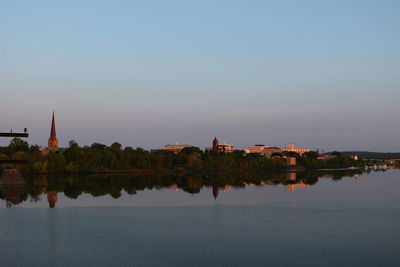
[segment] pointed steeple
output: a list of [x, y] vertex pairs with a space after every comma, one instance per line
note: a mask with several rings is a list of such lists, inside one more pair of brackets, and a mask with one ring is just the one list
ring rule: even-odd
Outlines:
[[52, 122], [51, 129], [50, 138], [56, 138], [56, 134], [55, 119], [54, 112], [53, 110], [52, 118]]
[[48, 147], [49, 151], [57, 151], [58, 149], [58, 140], [56, 134], [55, 117], [54, 112], [53, 110], [52, 119], [52, 123], [51, 128], [50, 137], [48, 141]]

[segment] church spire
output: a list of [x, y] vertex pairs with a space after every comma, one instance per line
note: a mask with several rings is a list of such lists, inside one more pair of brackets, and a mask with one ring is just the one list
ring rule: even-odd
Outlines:
[[53, 110], [52, 118], [52, 122], [51, 129], [50, 138], [56, 138], [56, 134], [55, 121], [54, 111]]
[[54, 111], [53, 112], [52, 119], [52, 123], [51, 128], [50, 137], [48, 141], [48, 147], [49, 151], [54, 151], [58, 150], [58, 140], [56, 134], [55, 118]]

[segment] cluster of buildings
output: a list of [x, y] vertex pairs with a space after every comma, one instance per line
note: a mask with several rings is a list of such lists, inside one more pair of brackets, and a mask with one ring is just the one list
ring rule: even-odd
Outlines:
[[[275, 146], [267, 146], [262, 144], [258, 144], [253, 146], [249, 146], [243, 151], [247, 154], [258, 154], [263, 155], [269, 157], [273, 157], [277, 156], [286, 158], [287, 165], [292, 166], [296, 166], [296, 156], [284, 156], [284, 152], [293, 152], [302, 155], [311, 150], [307, 148], [296, 148], [294, 144], [288, 144], [286, 147], [282, 148]], [[206, 147], [204, 152], [218, 151], [224, 153], [233, 153], [236, 149], [234, 145], [225, 143], [220, 143], [216, 137], [212, 142], [212, 147]], [[186, 148], [193, 147], [192, 145], [188, 145], [180, 144], [176, 143], [175, 145], [169, 144], [164, 146], [164, 149], [153, 149], [149, 151], [152, 153], [159, 153], [169, 151], [173, 152], [175, 154], [179, 154], [182, 150]]]
[[[264, 155], [270, 157], [277, 155], [278, 156], [283, 154], [283, 152], [294, 152], [300, 155], [310, 151], [308, 148], [296, 148], [294, 144], [288, 144], [286, 147], [282, 148], [275, 146], [267, 146], [263, 144], [257, 144], [253, 146], [249, 146], [244, 150], [246, 154], [252, 153]], [[218, 139], [215, 137], [212, 143], [212, 147], [206, 147], [205, 151], [208, 152], [213, 151], [217, 151], [225, 153], [232, 153], [237, 149], [231, 144], [223, 143], [219, 143]], [[194, 147], [191, 145], [183, 145], [178, 143], [174, 145], [169, 144], [165, 145], [164, 149], [151, 150], [152, 154], [153, 153], [164, 151], [171, 151], [176, 154], [180, 153], [183, 149], [189, 147]]]
[[[259, 154], [270, 157], [277, 156], [283, 156], [283, 152], [294, 152], [302, 155], [305, 153], [311, 151], [307, 148], [296, 148], [294, 144], [288, 144], [286, 147], [282, 148], [275, 146], [267, 146], [263, 144], [257, 144], [253, 146], [248, 146], [244, 151], [248, 154], [252, 153]], [[41, 151], [45, 154], [47, 154], [50, 152], [54, 152], [59, 151], [59, 144], [56, 133], [55, 116], [53, 111], [52, 117], [52, 121], [51, 125], [50, 136], [48, 140], [48, 146]], [[233, 153], [236, 149], [234, 145], [225, 143], [220, 143], [216, 137], [212, 140], [212, 147], [206, 147], [205, 152], [218, 151], [224, 153]], [[179, 144], [178, 143], [174, 144], [168, 144], [164, 146], [164, 149], [153, 149], [149, 151], [152, 153], [157, 153], [161, 152], [170, 151], [175, 154], [179, 154], [184, 148], [193, 147], [192, 145]], [[290, 163], [294, 159], [289, 159], [289, 165], [295, 165], [295, 161]]]
[[256, 145], [247, 147], [247, 149], [245, 149], [246, 153], [255, 153], [260, 154], [271, 157], [272, 155], [277, 154], [281, 154], [284, 152], [294, 152], [299, 154], [302, 155], [305, 153], [311, 151], [307, 148], [296, 148], [294, 144], [288, 144], [285, 148], [281, 148], [276, 146], [266, 146], [262, 144], [258, 144]]

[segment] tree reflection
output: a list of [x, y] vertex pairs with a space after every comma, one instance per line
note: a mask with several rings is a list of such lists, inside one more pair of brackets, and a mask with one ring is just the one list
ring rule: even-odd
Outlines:
[[16, 205], [22, 202], [27, 200], [28, 196], [28, 192], [25, 181], [21, 175], [18, 169], [6, 169], [1, 173], [0, 182], [0, 198], [5, 200], [7, 208], [13, 206], [11, 205]]
[[141, 191], [146, 190], [172, 189], [181, 190], [190, 194], [196, 194], [206, 188], [212, 189], [212, 196], [216, 199], [220, 196], [222, 191], [228, 191], [232, 189], [244, 188], [251, 185], [256, 186], [263, 186], [282, 185], [287, 191], [292, 192], [300, 188], [309, 187], [317, 183], [319, 179], [324, 178], [339, 180], [345, 177], [356, 177], [363, 172], [360, 170], [331, 170], [333, 171], [294, 172], [248, 173], [219, 173], [207, 174], [195, 173], [188, 175], [178, 175], [174, 174], [160, 175], [133, 175], [111, 174], [81, 175], [73, 175], [68, 176], [64, 175], [28, 176], [24, 177], [25, 184], [13, 185], [0, 184], [0, 199], [6, 200], [7, 206], [15, 205], [28, 200], [35, 202], [39, 200], [41, 195], [47, 194], [47, 198], [50, 208], [54, 208], [58, 199], [58, 193], [63, 193], [67, 198], [75, 199], [84, 194], [89, 194], [95, 197], [107, 195], [117, 199], [123, 195], [123, 191], [130, 195], [136, 194]]

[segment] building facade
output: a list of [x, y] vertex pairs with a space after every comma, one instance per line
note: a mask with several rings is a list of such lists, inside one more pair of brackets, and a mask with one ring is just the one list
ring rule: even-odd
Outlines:
[[217, 148], [215, 149], [218, 151], [225, 153], [232, 153], [235, 149], [235, 147], [233, 145], [229, 144], [218, 144]]
[[167, 144], [169, 145], [165, 145], [164, 149], [170, 151], [171, 151], [175, 154], [179, 154], [183, 149], [189, 147], [194, 147], [191, 145], [187, 145], [177, 144], [173, 145]]
[[303, 155], [303, 154], [308, 152], [311, 151], [307, 148], [296, 148], [294, 144], [288, 144], [283, 150], [283, 151], [292, 152], [299, 153], [297, 154]]
[[255, 144], [257, 145], [246, 147], [248, 148], [244, 151], [247, 153], [256, 153], [261, 154], [261, 153], [265, 148], [269, 148], [268, 147], [262, 144]]
[[247, 153], [255, 153], [270, 157], [274, 154], [281, 154], [283, 151], [284, 150], [276, 146], [269, 147], [261, 144], [257, 144], [257, 145], [246, 147], [248, 148], [244, 151]]
[[235, 149], [234, 145], [228, 144], [220, 144], [217, 138], [215, 137], [212, 143], [212, 147], [206, 147], [205, 151], [207, 152], [214, 151], [218, 151], [224, 153], [232, 153]]
[[273, 147], [267, 147], [262, 150], [261, 154], [269, 157], [273, 156], [275, 154], [281, 154], [283, 151], [283, 149], [275, 146]]

